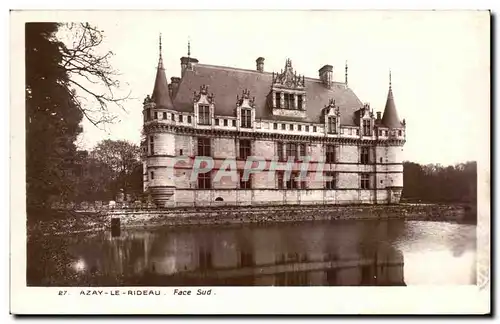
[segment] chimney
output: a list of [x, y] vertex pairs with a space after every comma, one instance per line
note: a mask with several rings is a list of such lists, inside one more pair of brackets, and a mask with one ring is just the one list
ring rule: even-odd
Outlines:
[[266, 60], [262, 57], [260, 57], [256, 59], [256, 67], [257, 71], [262, 72], [264, 72], [264, 60]]
[[181, 57], [180, 62], [181, 60], [181, 75], [183, 75], [186, 69], [189, 69], [193, 67], [199, 61], [195, 58], [187, 57]]
[[170, 97], [172, 98], [172, 93], [173, 95], [172, 88], [172, 84], [168, 84], [168, 89]]
[[319, 71], [319, 77], [322, 81], [325, 86], [329, 88], [333, 87], [332, 86], [333, 80], [333, 67], [330, 65], [324, 65]]
[[178, 77], [171, 77], [171, 84], [170, 84], [172, 91], [172, 98], [174, 98], [177, 92], [179, 86], [180, 80], [180, 78]]
[[380, 111], [376, 113], [377, 115], [377, 120], [381, 120], [381, 112]]

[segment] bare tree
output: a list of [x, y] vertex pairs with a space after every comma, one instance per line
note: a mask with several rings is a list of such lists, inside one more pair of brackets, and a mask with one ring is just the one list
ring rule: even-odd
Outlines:
[[67, 38], [67, 42], [61, 42], [62, 58], [62, 62], [61, 66], [69, 75], [69, 86], [71, 90], [72, 97], [83, 114], [91, 123], [97, 127], [114, 122], [117, 117], [110, 109], [109, 105], [114, 105], [125, 111], [123, 102], [130, 97], [130, 92], [124, 96], [117, 95], [121, 86], [118, 79], [119, 73], [113, 69], [110, 63], [110, 59], [115, 54], [111, 51], [100, 52], [100, 46], [104, 39], [103, 31], [87, 23], [72, 23], [61, 25], [60, 29], [61, 37]]

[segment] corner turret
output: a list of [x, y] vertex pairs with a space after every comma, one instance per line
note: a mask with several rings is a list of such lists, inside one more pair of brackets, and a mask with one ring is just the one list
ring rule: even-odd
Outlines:
[[173, 109], [173, 105], [169, 91], [168, 86], [165, 70], [163, 65], [162, 54], [162, 50], [161, 35], [160, 33], [159, 44], [159, 59], [154, 87], [151, 99], [155, 103], [157, 108]]
[[389, 72], [389, 90], [387, 99], [382, 119], [382, 124], [387, 127], [390, 128], [399, 128], [403, 126], [398, 116], [395, 105], [392, 89], [391, 76], [391, 72]]

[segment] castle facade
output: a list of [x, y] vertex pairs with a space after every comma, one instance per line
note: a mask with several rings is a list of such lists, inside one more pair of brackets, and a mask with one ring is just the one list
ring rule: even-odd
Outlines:
[[[169, 84], [164, 67], [160, 44], [160, 55], [153, 92], [143, 102], [143, 142], [144, 190], [150, 193], [157, 207], [191, 205], [197, 206], [222, 204], [239, 205], [274, 204], [386, 204], [399, 202], [403, 186], [403, 148], [406, 138], [405, 122], [398, 118], [390, 81], [384, 112], [375, 113], [368, 105], [361, 102], [347, 83], [347, 64], [344, 82], [334, 81], [333, 66], [327, 65], [321, 66], [317, 79], [297, 74], [288, 58], [281, 72], [267, 72], [264, 67], [264, 57], [257, 58], [255, 70], [201, 64], [189, 55], [181, 58], [181, 77], [171, 77]], [[220, 170], [232, 172], [220, 175]]]

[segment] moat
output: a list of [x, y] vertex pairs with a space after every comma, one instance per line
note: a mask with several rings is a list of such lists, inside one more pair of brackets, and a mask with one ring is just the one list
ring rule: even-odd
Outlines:
[[28, 259], [27, 284], [33, 286], [215, 286], [220, 285], [243, 286], [392, 286], [431, 284], [476, 284], [476, 225], [445, 222], [390, 220], [338, 220], [329, 221], [271, 224], [246, 224], [226, 226], [205, 226], [178, 228], [138, 229], [124, 229], [117, 235], [112, 235], [110, 231], [41, 237], [28, 241]]

